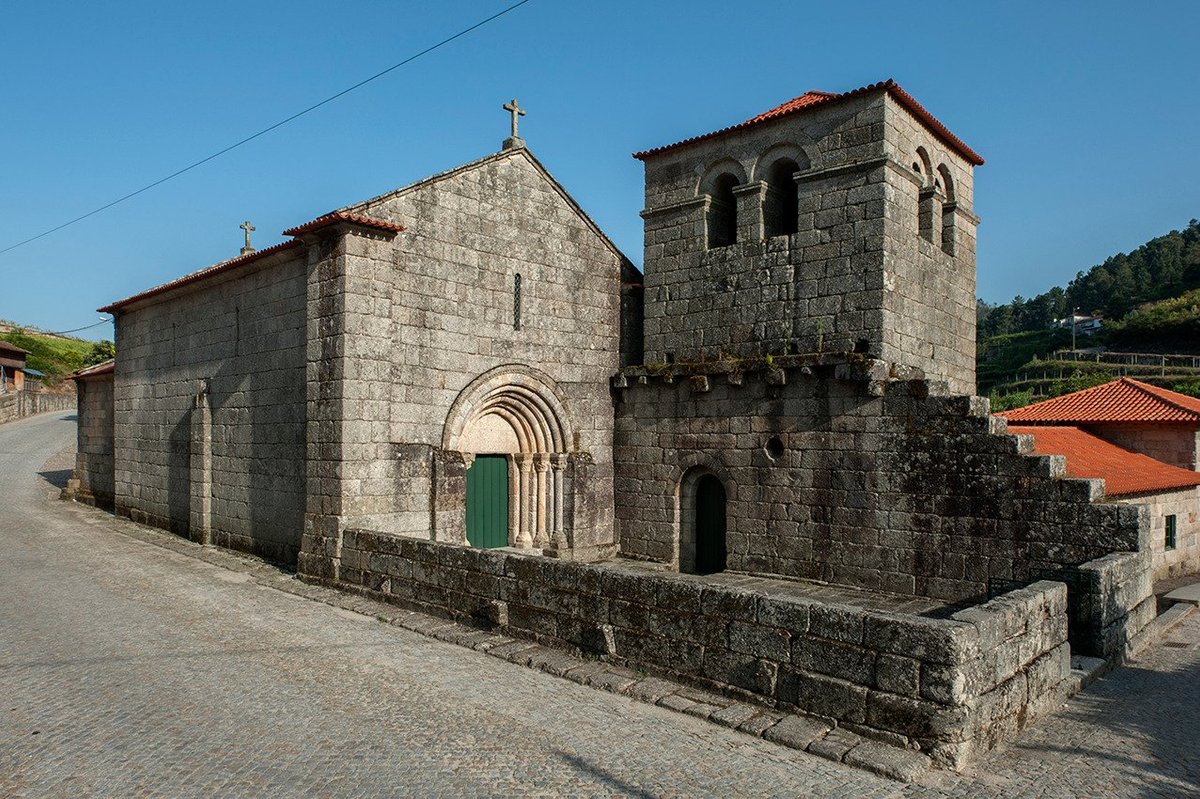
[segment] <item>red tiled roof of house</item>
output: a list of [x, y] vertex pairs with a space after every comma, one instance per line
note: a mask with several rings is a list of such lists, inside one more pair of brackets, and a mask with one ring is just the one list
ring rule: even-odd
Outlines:
[[70, 375], [68, 379], [77, 380], [81, 378], [114, 373], [115, 362], [112, 358], [100, 363], [80, 369]]
[[842, 93], [811, 91], [736, 125], [667, 145], [635, 153], [633, 157], [639, 160], [732, 131], [751, 127], [792, 114], [841, 102], [876, 91], [885, 91], [932, 131], [941, 140], [975, 166], [982, 165], [985, 160], [957, 137], [893, 80], [887, 80]]
[[1095, 387], [997, 414], [1012, 423], [1056, 423], [1087, 424], [1113, 422], [1151, 422], [1200, 424], [1200, 399], [1195, 398], [1128, 378], [1122, 378]]
[[1105, 480], [1105, 492], [1107, 496], [1118, 496], [1184, 489], [1200, 485], [1200, 473], [1161, 462], [1148, 456], [1128, 450], [1074, 426], [1029, 426], [1009, 425], [1009, 434], [1026, 434], [1034, 436], [1036, 454], [1065, 454], [1068, 477], [1081, 478], [1101, 478]]

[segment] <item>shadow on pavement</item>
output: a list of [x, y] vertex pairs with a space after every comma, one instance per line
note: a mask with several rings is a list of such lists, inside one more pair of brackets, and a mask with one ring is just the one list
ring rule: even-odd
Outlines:
[[73, 473], [72, 469], [55, 470], [41, 471], [36, 473], [54, 487], [61, 489], [65, 489], [68, 481]]

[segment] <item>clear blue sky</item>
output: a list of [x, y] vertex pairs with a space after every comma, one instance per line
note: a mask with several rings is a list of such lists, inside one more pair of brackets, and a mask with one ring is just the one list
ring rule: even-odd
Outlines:
[[[641, 264], [641, 168], [629, 153], [732, 124], [810, 89], [842, 91], [892, 76], [988, 161], [976, 174], [976, 210], [984, 219], [979, 234], [979, 293], [991, 302], [1038, 293], [1111, 255], [1200, 217], [1199, 3], [1193, 2], [990, 3], [851, 3], [533, 0], [515, 12], [255, 142], [102, 214], [0, 257], [0, 316], [58, 331], [96, 322], [95, 307], [238, 253], [243, 218], [257, 225], [256, 246], [277, 243], [284, 228], [498, 149], [509, 122], [499, 105], [516, 95], [529, 110], [521, 131], [534, 151], [634, 262]], [[12, 3], [0, 29], [0, 249], [144, 185], [334, 93], [505, 7], [509, 2], [210, 2]], [[112, 337], [106, 325], [84, 335]]]

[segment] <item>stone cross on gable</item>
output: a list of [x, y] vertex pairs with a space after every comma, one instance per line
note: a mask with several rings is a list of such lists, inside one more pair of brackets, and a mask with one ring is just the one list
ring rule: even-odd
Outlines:
[[250, 236], [250, 232], [257, 230], [250, 222], [248, 219], [243, 224], [239, 226], [245, 233], [245, 244], [239, 254], [244, 255], [255, 252], [255, 248], [251, 247]]
[[511, 149], [524, 147], [526, 142], [518, 136], [518, 120], [520, 116], [526, 115], [526, 110], [519, 107], [517, 99], [515, 97], [512, 101], [503, 105], [503, 109], [507, 111], [511, 114], [511, 136], [503, 141], [503, 149]]

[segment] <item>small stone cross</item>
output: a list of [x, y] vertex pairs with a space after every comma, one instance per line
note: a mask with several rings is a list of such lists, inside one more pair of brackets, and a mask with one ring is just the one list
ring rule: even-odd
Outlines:
[[515, 97], [511, 102], [503, 104], [503, 109], [511, 113], [511, 136], [503, 142], [503, 149], [510, 149], [524, 147], [524, 141], [519, 137], [518, 130], [518, 120], [520, 116], [526, 115], [526, 110], [519, 107], [517, 99]]
[[240, 254], [244, 255], [255, 252], [255, 249], [251, 246], [250, 237], [250, 232], [257, 230], [248, 220], [238, 227], [245, 232], [245, 246], [241, 249]]

